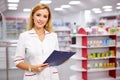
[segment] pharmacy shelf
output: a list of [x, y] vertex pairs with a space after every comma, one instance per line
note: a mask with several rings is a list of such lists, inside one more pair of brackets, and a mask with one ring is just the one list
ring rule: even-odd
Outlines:
[[96, 60], [105, 59], [116, 58], [115, 56], [108, 56], [110, 57], [106, 57], [96, 58], [91, 58], [87, 60]]
[[82, 68], [78, 68], [78, 66], [74, 65], [73, 64], [70, 68], [70, 69], [75, 71], [82, 72], [86, 71], [86, 70]]
[[60, 50], [69, 51], [70, 51], [70, 47], [71, 37], [70, 38], [71, 29], [69, 27], [65, 26], [58, 26], [60, 27], [55, 27], [54, 29], [55, 33], [57, 33], [59, 44]]
[[105, 46], [98, 46], [90, 47], [77, 45], [76, 44], [74, 45], [70, 45], [71, 48], [104, 48], [113, 47], [117, 47], [115, 45]]
[[[77, 74], [81, 73], [81, 75], [77, 77], [79, 77], [78, 80], [82, 77], [84, 80], [115, 80], [116, 76], [116, 70], [120, 69], [117, 66], [117, 68], [115, 67], [116, 63], [116, 55], [118, 55], [116, 49], [117, 51], [117, 45], [116, 47], [117, 43], [117, 39], [116, 35], [106, 34], [87, 34], [87, 32], [84, 28], [80, 28], [78, 31], [78, 34], [72, 34], [69, 36], [75, 36], [76, 38], [76, 44], [72, 45], [70, 45], [71, 48], [76, 51], [77, 55], [78, 55], [80, 56], [75, 56], [71, 59], [73, 59], [77, 60], [77, 63], [69, 67], [73, 70], [80, 73]], [[99, 67], [97, 67], [94, 65], [99, 63], [104, 63], [105, 66]], [[105, 54], [99, 57], [98, 56], [96, 53], [101, 53]], [[110, 52], [110, 56], [107, 55], [109, 55], [108, 51], [112, 51], [114, 52]], [[99, 76], [96, 78], [98, 79], [94, 78], [96, 77], [95, 75]], [[93, 55], [91, 54], [95, 53], [95, 55]], [[77, 78], [75, 77], [72, 78], [76, 79]], [[106, 75], [102, 74], [105, 73], [106, 73]], [[91, 55], [89, 55], [90, 53]]]
[[120, 44], [116, 46], [118, 47], [119, 48], [120, 48]]
[[104, 71], [115, 70], [117, 68], [99, 68], [91, 69], [93, 68], [89, 69], [88, 68], [88, 72], [93, 72]]
[[70, 34], [71, 37], [79, 37], [86, 36], [88, 35], [80, 34]]
[[[74, 76], [70, 76], [70, 80], [78, 80], [76, 75], [72, 75]], [[82, 79], [81, 78], [81, 80], [82, 80]]]
[[120, 67], [115, 68], [118, 70], [120, 70]]
[[70, 75], [70, 80], [84, 80], [82, 79], [78, 79], [77, 75], [72, 75], [71, 77]]
[[95, 78], [89, 80], [114, 80], [116, 79], [111, 77], [107, 76], [109, 77], [99, 78]]
[[84, 34], [70, 34], [70, 36], [74, 37], [78, 37], [87, 36], [92, 37], [92, 36], [96, 37], [100, 36], [104, 37], [102, 36], [114, 36], [116, 35], [106, 34], [100, 34], [102, 35], [96, 34], [92, 34], [88, 35]]
[[[70, 58], [72, 59], [79, 60], [87, 60], [87, 59], [83, 57], [79, 57], [78, 55], [74, 55]], [[76, 54], [77, 54], [77, 53], [76, 52]]]
[[104, 71], [115, 70], [117, 68], [91, 68], [87, 70], [86, 70], [82, 68], [80, 68], [76, 65], [73, 65], [69, 68], [75, 71], [84, 72], [84, 71], [93, 72]]
[[9, 66], [8, 70], [9, 69], [19, 69], [17, 67], [13, 65], [14, 66]]
[[76, 45], [70, 45], [71, 48], [88, 48], [86, 46], [82, 46]]
[[[87, 58], [81, 57], [77, 55], [73, 55], [71, 58], [71, 59], [78, 60], [87, 60], [87, 59]], [[88, 59], [88, 60], [93, 60], [106, 59], [115, 58], [115, 56], [110, 56], [108, 57], [95, 58], [92, 58]], [[77, 54], [77, 53], [76, 52], [76, 54]]]
[[[92, 79], [88, 79], [91, 80], [113, 80], [120, 79], [120, 77], [115, 78], [117, 79], [107, 76], [109, 77], [101, 78], [97, 79], [99, 78], [95, 79], [96, 78]], [[70, 78], [70, 80], [83, 80], [85, 79], [81, 79], [76, 75], [72, 75]]]
[[120, 77], [116, 77], [117, 80], [120, 80]]

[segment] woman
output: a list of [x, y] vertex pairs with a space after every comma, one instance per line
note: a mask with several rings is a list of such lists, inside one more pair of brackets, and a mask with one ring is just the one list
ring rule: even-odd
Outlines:
[[43, 63], [51, 53], [55, 50], [59, 50], [58, 43], [58, 41], [56, 33], [52, 32], [51, 19], [51, 14], [50, 10], [48, 6], [44, 4], [37, 4], [32, 10], [31, 14], [30, 15], [30, 19], [28, 29], [28, 31], [21, 33], [18, 42], [15, 57], [14, 61], [17, 67], [23, 70], [25, 70], [24, 79], [25, 80], [59, 80], [57, 69], [54, 67], [49, 67], [49, 65], [47, 63], [43, 64]]

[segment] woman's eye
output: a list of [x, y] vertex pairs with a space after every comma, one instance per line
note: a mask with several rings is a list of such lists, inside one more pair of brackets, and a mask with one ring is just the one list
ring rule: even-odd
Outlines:
[[49, 17], [45, 15], [44, 18], [48, 18]]
[[40, 14], [35, 15], [38, 16], [40, 16]]
[[[40, 14], [36, 14], [36, 16], [40, 17], [41, 16], [42, 18], [42, 15]], [[47, 15], [43, 15], [44, 18], [48, 18], [48, 16]]]

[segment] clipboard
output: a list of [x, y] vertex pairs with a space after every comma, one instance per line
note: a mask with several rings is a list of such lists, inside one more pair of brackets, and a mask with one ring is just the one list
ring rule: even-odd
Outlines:
[[73, 52], [61, 51], [54, 50], [50, 56], [46, 59], [44, 63], [48, 63], [50, 67], [51, 66], [58, 66], [63, 63], [75, 54], [77, 52]]

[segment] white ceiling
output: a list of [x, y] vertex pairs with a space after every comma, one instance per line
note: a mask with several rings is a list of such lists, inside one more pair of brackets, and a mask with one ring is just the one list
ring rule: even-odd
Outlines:
[[[101, 10], [103, 6], [108, 5], [112, 5], [113, 7], [113, 11], [115, 12], [116, 11], [120, 11], [120, 10], [116, 10], [115, 7], [117, 7], [116, 3], [120, 3], [120, 0], [78, 0], [82, 2], [80, 4], [75, 6], [76, 5], [72, 5], [71, 8], [67, 9], [64, 10], [60, 12], [56, 12], [56, 13], [62, 14], [66, 14], [78, 12], [81, 10], [90, 10], [94, 8], [101, 8]], [[23, 8], [31, 8], [36, 4], [40, 2], [40, 0], [20, 0], [18, 7], [18, 10], [16, 11], [23, 11]], [[56, 11], [54, 11], [54, 8], [59, 7], [62, 5], [66, 5], [67, 4], [71, 1], [73, 0], [52, 0], [52, 3], [50, 4], [49, 5], [52, 11], [54, 12]], [[7, 11], [7, 0], [0, 0], [0, 10], [1, 12], [6, 11]]]

